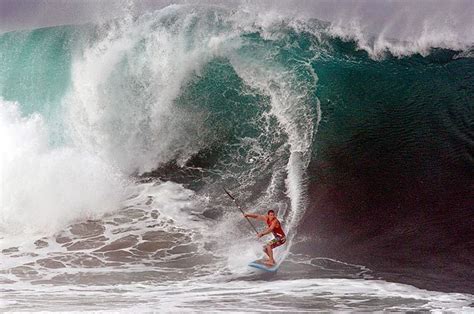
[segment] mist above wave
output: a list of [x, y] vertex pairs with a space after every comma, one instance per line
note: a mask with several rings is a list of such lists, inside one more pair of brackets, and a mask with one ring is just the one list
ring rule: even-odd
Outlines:
[[[264, 23], [281, 20], [302, 20], [317, 19], [331, 23], [330, 32], [335, 36], [348, 40], [356, 40], [359, 49], [365, 50], [374, 58], [379, 58], [388, 52], [396, 56], [404, 56], [419, 53], [426, 56], [432, 48], [444, 48], [454, 50], [468, 50], [474, 45], [474, 2], [467, 0], [444, 1], [440, 0], [426, 1], [375, 1], [367, 0], [359, 1], [353, 0], [316, 1], [200, 1], [198, 7], [221, 7], [237, 12], [255, 12]], [[100, 23], [116, 18], [122, 18], [128, 16], [138, 16], [175, 4], [197, 6], [193, 1], [182, 1], [156, 1], [152, 2], [138, 1], [100, 2], [95, 3], [79, 2], [64, 3], [59, 7], [47, 1], [8, 1], [2, 4], [5, 8], [0, 20], [0, 31], [69, 24]]]

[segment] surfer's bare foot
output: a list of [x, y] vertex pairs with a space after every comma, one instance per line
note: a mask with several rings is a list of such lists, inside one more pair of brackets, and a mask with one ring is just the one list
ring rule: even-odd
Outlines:
[[265, 259], [264, 264], [265, 264], [269, 266], [274, 266], [275, 264], [275, 262], [274, 261], [266, 260]]

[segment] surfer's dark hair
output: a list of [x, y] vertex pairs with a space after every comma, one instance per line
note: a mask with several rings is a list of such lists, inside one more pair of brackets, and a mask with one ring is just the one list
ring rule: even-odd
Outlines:
[[275, 211], [270, 209], [271, 210], [268, 210], [267, 214], [274, 213], [275, 215]]

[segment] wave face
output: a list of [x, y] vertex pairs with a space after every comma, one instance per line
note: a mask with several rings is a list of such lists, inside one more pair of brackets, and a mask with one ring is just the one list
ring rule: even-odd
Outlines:
[[318, 63], [318, 95], [325, 118], [315, 138], [315, 154], [308, 171], [311, 181], [308, 188], [311, 204], [300, 228], [315, 238], [310, 246], [322, 255], [349, 259], [385, 271], [387, 277], [419, 284], [418, 276], [429, 276], [432, 282], [430, 287], [473, 290], [468, 274], [472, 264], [473, 174], [473, 101], [474, 65], [471, 59], [453, 59], [454, 51], [437, 50], [425, 57], [418, 55], [402, 59], [371, 60], [362, 53], [352, 50], [354, 43], [341, 43], [348, 51], [343, 57]]
[[[258, 257], [260, 249], [250, 227], [221, 189], [227, 187], [251, 213], [275, 209], [290, 237], [286, 246], [277, 250], [277, 259], [286, 260], [278, 279], [289, 285], [289, 298], [296, 298], [297, 292], [322, 284], [333, 286], [330, 294], [340, 300], [340, 283], [354, 287], [354, 293], [339, 303], [343, 307], [369, 297], [377, 301], [364, 309], [453, 309], [468, 306], [470, 295], [430, 292], [399, 284], [405, 295], [389, 289], [383, 281], [370, 285], [370, 279], [386, 278], [436, 290], [473, 292], [467, 277], [444, 265], [458, 258], [461, 250], [471, 249], [472, 191], [474, 63], [467, 50], [431, 49], [426, 53], [400, 58], [388, 52], [383, 57], [359, 49], [357, 41], [344, 41], [329, 23], [218, 7], [172, 5], [157, 11], [114, 19], [103, 23], [12, 32], [0, 35], [0, 141], [1, 145], [0, 244], [2, 260], [0, 282], [13, 288], [4, 291], [6, 309], [27, 309], [28, 291], [33, 285], [56, 297], [40, 305], [46, 311], [71, 298], [69, 285], [82, 284], [100, 294], [117, 284], [133, 296], [137, 283], [146, 287], [149, 298], [162, 300], [148, 305], [178, 310], [211, 306], [201, 298], [202, 291], [215, 296], [215, 307], [241, 310], [248, 300], [245, 294], [226, 306], [226, 287], [237, 290], [266, 278], [247, 272], [247, 262]], [[442, 256], [442, 276], [433, 279], [430, 272], [421, 271], [427, 265], [416, 260], [411, 248], [423, 249], [432, 264]], [[313, 307], [337, 311], [339, 304], [315, 302], [313, 297], [304, 295], [297, 302], [286, 302], [289, 311]], [[95, 310], [113, 307], [112, 303], [100, 307], [85, 295], [83, 309]], [[166, 298], [169, 287], [193, 303]], [[136, 302], [124, 298], [124, 305], [141, 309]], [[460, 282], [433, 287], [446, 278]], [[467, 268], [472, 254], [457, 263]], [[391, 257], [391, 268], [381, 262]], [[401, 303], [389, 303], [396, 294]], [[446, 302], [436, 302], [442, 294]], [[408, 263], [415, 271], [404, 269]], [[399, 250], [407, 242], [410, 248]]]

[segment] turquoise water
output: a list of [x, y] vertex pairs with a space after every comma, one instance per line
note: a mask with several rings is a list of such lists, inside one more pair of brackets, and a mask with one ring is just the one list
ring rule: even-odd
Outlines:
[[2, 66], [0, 70], [0, 88], [2, 100], [15, 101], [21, 104], [22, 114], [29, 115], [39, 111], [52, 127], [51, 143], [64, 143], [64, 136], [62, 131], [63, 125], [61, 114], [61, 101], [67, 90], [70, 83], [70, 74], [72, 46], [74, 45], [74, 30], [71, 26], [51, 29], [42, 29], [25, 32], [14, 32], [0, 35], [0, 60], [2, 60]]

